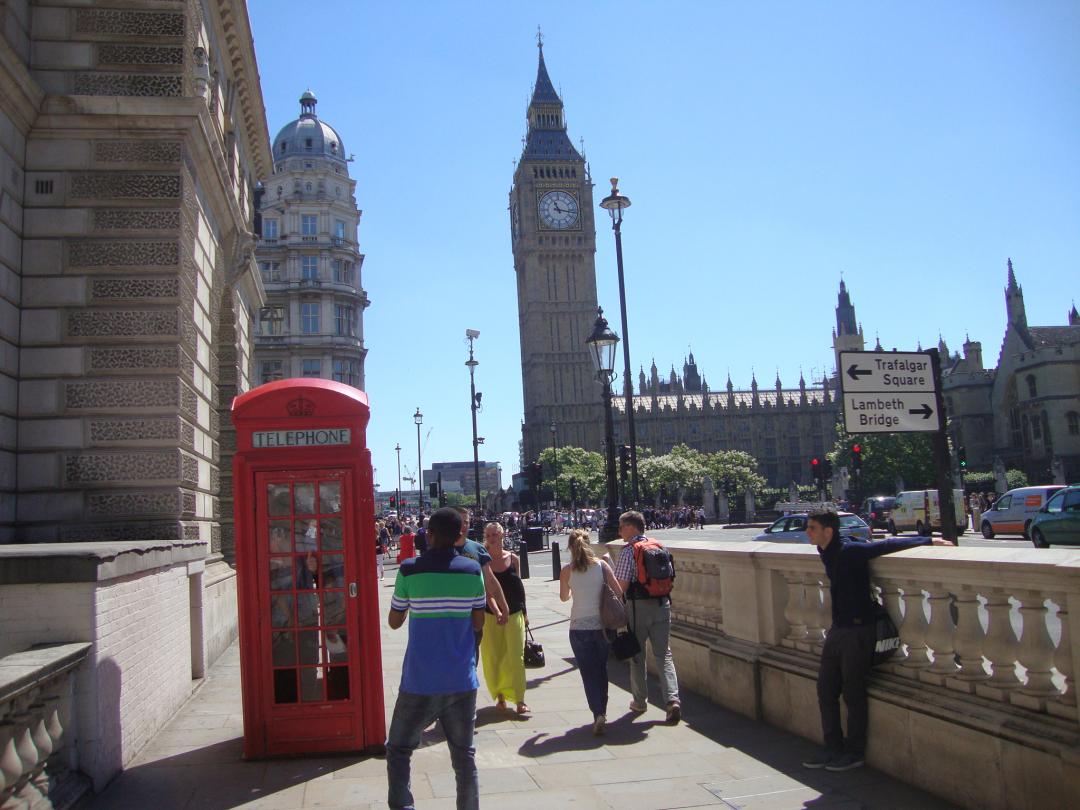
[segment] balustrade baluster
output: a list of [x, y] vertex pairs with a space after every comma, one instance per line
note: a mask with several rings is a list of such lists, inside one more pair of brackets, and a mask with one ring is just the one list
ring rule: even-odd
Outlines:
[[979, 618], [980, 605], [977, 593], [971, 587], [963, 587], [955, 596], [957, 611], [956, 633], [953, 646], [959, 658], [959, 671], [956, 678], [968, 682], [988, 680], [990, 676], [984, 667], [983, 652], [985, 633]]
[[31, 704], [30, 711], [34, 718], [31, 724], [31, 735], [38, 752], [39, 761], [36, 770], [39, 771], [43, 769], [48, 758], [54, 750], [54, 744], [46, 728], [47, 706], [41, 702]]
[[1073, 666], [1071, 633], [1070, 626], [1070, 617], [1067, 607], [1067, 595], [1058, 593], [1053, 595], [1053, 600], [1059, 606], [1057, 615], [1061, 625], [1061, 636], [1054, 655], [1054, 666], [1065, 679], [1065, 688], [1059, 699], [1061, 703], [1073, 708], [1073, 715], [1077, 704]]
[[0, 726], [0, 773], [3, 779], [2, 789], [5, 793], [0, 793], [0, 799], [19, 782], [23, 774], [23, 769], [21, 759], [16, 749], [16, 740], [19, 730], [14, 724], [7, 723]]
[[985, 594], [988, 616], [988, 626], [983, 648], [983, 653], [992, 665], [992, 675], [988, 682], [992, 686], [998, 689], [1015, 689], [1021, 685], [1015, 669], [1017, 655], [1018, 641], [1011, 623], [1011, 605], [1007, 594], [1000, 591], [994, 591]]
[[914, 582], [904, 582], [903, 587], [903, 598], [905, 607], [903, 623], [899, 628], [901, 639], [908, 647], [908, 654], [903, 662], [903, 666], [910, 669], [921, 669], [929, 667], [931, 662], [926, 642], [926, 637], [929, 626], [924, 611], [924, 598], [921, 586]]
[[721, 581], [719, 568], [711, 566], [704, 570], [702, 575], [704, 584], [699, 605], [702, 615], [707, 618], [710, 625], [720, 629], [723, 619], [721, 609]]
[[948, 676], [954, 674], [957, 669], [954, 652], [953, 641], [956, 629], [951, 612], [952, 594], [947, 590], [938, 587], [932, 590], [928, 590], [931, 613], [929, 626], [926, 636], [927, 644], [934, 653], [934, 661], [928, 670], [936, 675]]
[[784, 579], [787, 585], [787, 599], [784, 610], [784, 616], [789, 625], [789, 630], [784, 639], [789, 642], [788, 646], [803, 641], [807, 634], [807, 627], [803, 620], [804, 612], [804, 588], [800, 576], [796, 574], [784, 573]]
[[[897, 584], [891, 581], [886, 580], [881, 582], [880, 587], [881, 600], [888, 614], [897, 628], [901, 628], [903, 621], [903, 617], [900, 606], [901, 594]], [[903, 642], [892, 658], [890, 663], [902, 663], [908, 656], [906, 646]]]
[[21, 762], [21, 768], [24, 776], [30, 774], [35, 770], [39, 759], [37, 750], [31, 735], [31, 724], [33, 719], [28, 713], [22, 712], [12, 716], [12, 720], [17, 727], [15, 738], [15, 748]]
[[[820, 654], [824, 643], [825, 633], [831, 622], [831, 616], [827, 613], [824, 598], [828, 598], [828, 586], [823, 587], [820, 578], [814, 575], [809, 575], [804, 580], [807, 633], [806, 641], [814, 652]], [[823, 598], [823, 592], [827, 595]]]
[[1020, 693], [1038, 698], [1056, 697], [1060, 694], [1053, 682], [1051, 668], [1053, 664], [1055, 650], [1047, 628], [1046, 618], [1048, 613], [1043, 595], [1035, 592], [1024, 592], [1021, 597], [1020, 613], [1023, 618], [1022, 637], [1020, 642], [1018, 659], [1027, 671], [1027, 683], [1020, 687]]

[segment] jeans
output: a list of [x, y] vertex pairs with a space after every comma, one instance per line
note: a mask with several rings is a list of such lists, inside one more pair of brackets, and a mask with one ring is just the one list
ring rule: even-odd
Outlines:
[[595, 718], [606, 713], [608, 697], [608, 680], [607, 665], [609, 645], [603, 630], [569, 630], [569, 639], [582, 680], [588, 705]]
[[871, 669], [877, 629], [871, 624], [852, 627], [831, 627], [827, 634], [820, 661], [817, 688], [825, 747], [835, 753], [845, 752], [845, 740], [841, 724], [839, 700], [841, 693], [848, 710], [848, 731], [846, 743], [846, 752], [860, 757], [864, 755], [867, 737], [868, 715], [867, 680]]
[[387, 741], [388, 803], [392, 810], [411, 810], [414, 806], [410, 785], [410, 766], [411, 754], [419, 745], [423, 730], [435, 720], [439, 720], [448, 744], [457, 784], [457, 810], [479, 810], [478, 779], [473, 742], [476, 701], [476, 689], [465, 692], [427, 695], [399, 692], [395, 706]]
[[646, 662], [647, 640], [651, 646], [661, 684], [665, 706], [672, 702], [680, 702], [677, 677], [669, 644], [671, 621], [670, 601], [653, 598], [627, 600], [626, 609], [629, 622], [639, 642], [641, 650], [630, 662], [630, 681], [632, 697], [636, 704], [643, 706], [647, 704]]

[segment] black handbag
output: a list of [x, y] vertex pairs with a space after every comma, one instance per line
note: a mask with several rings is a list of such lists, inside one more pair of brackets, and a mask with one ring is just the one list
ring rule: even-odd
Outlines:
[[527, 636], [524, 646], [524, 667], [531, 669], [542, 668], [545, 664], [545, 657], [542, 644], [535, 641], [532, 633], [531, 628], [527, 628]]
[[877, 666], [886, 662], [899, 650], [901, 643], [899, 631], [883, 605], [875, 601], [875, 643], [873, 655], [872, 666]]
[[624, 631], [617, 633], [611, 641], [611, 649], [616, 658], [621, 661], [632, 658], [641, 652], [641, 646], [634, 632], [625, 629]]

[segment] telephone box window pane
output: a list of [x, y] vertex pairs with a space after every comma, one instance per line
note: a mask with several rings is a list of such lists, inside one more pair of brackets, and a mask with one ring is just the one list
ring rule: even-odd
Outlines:
[[317, 521], [314, 519], [294, 521], [295, 551], [300, 552], [313, 551], [317, 549]]
[[339, 554], [324, 554], [322, 557], [322, 579], [323, 587], [327, 588], [342, 587], [344, 569], [343, 560], [343, 556]]
[[319, 663], [319, 658], [320, 632], [316, 630], [310, 630], [299, 632], [300, 650], [300, 664], [315, 664]]
[[326, 654], [326, 660], [332, 663], [344, 663], [348, 661], [347, 641], [347, 637], [345, 629], [338, 630], [329, 630], [325, 632]]
[[274, 627], [290, 627], [295, 626], [293, 608], [293, 599], [292, 595], [276, 594], [271, 597], [271, 625]]
[[[345, 624], [345, 609], [344, 592], [328, 592], [324, 594], [324, 609], [323, 624], [328, 626]], [[328, 648], [331, 642], [328, 638]]]
[[272, 557], [269, 562], [270, 574], [270, 588], [275, 591], [290, 590], [293, 588], [292, 566], [292, 557]]
[[327, 669], [326, 680], [327, 700], [347, 700], [349, 696], [348, 668], [345, 666], [335, 666]]
[[342, 527], [340, 518], [324, 518], [320, 521], [321, 527], [321, 547], [323, 551], [332, 550], [340, 550], [343, 548], [342, 541]]
[[300, 670], [301, 690], [301, 701], [306, 702], [320, 702], [324, 700], [322, 670], [314, 667], [307, 667]]
[[290, 525], [288, 521], [272, 521], [270, 524], [269, 543], [270, 553], [288, 553], [292, 551], [290, 533]]
[[297, 595], [297, 605], [298, 621], [301, 626], [315, 626], [319, 624], [318, 597], [317, 593], [302, 593]]
[[298, 514], [311, 514], [315, 512], [314, 499], [314, 484], [310, 483], [294, 485], [294, 512]]
[[295, 634], [291, 632], [280, 632], [276, 631], [272, 633], [272, 662], [274, 667], [285, 666], [294, 666], [296, 662], [295, 639]]
[[296, 671], [293, 669], [281, 669], [274, 671], [274, 697], [275, 703], [280, 704], [297, 703], [297, 696]]
[[267, 489], [268, 513], [273, 516], [289, 515], [289, 484], [268, 484]]
[[315, 588], [317, 585], [315, 578], [318, 571], [318, 559], [316, 554], [310, 552], [303, 556], [298, 556], [295, 558], [296, 562], [296, 590], [309, 590]]
[[320, 513], [325, 514], [332, 514], [340, 512], [341, 498], [341, 485], [339, 481], [325, 481], [320, 484]]

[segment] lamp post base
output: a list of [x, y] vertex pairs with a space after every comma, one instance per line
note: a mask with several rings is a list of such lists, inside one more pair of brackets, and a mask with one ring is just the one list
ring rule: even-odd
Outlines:
[[620, 538], [618, 521], [609, 518], [606, 522], [599, 527], [599, 542], [611, 542]]

